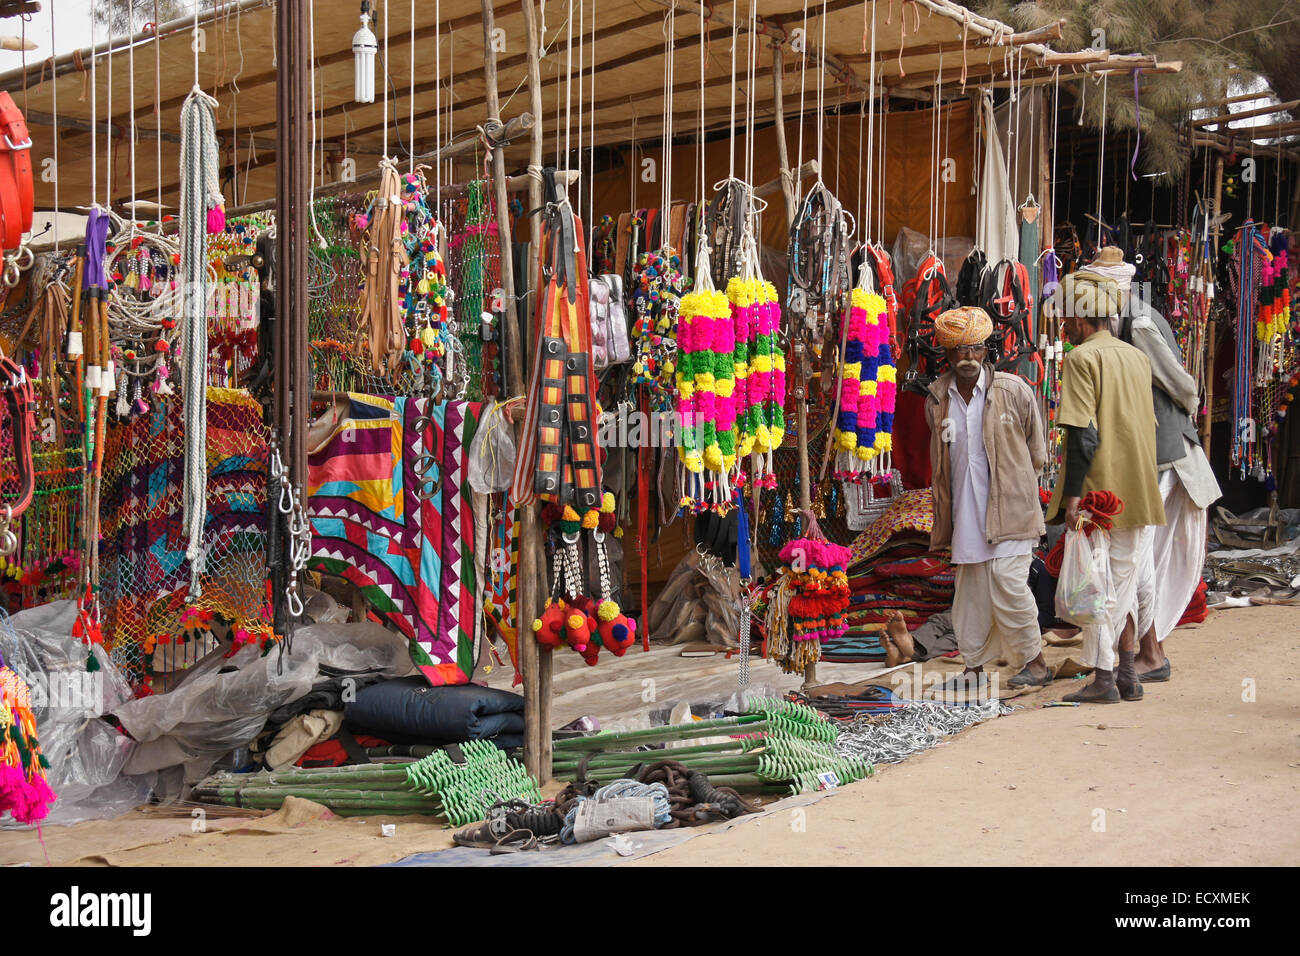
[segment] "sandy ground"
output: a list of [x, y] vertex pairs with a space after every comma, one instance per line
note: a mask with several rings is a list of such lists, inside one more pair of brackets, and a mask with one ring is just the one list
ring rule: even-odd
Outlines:
[[[964, 732], [953, 740], [801, 809], [778, 813], [720, 833], [706, 831], [682, 845], [639, 862], [643, 865], [789, 864], [926, 865], [959, 864], [1292, 864], [1300, 847], [1300, 610], [1286, 607], [1252, 607], [1219, 613], [1202, 626], [1180, 629], [1168, 641], [1174, 680], [1148, 686], [1145, 701], [1105, 706], [1042, 709], [1041, 704], [1080, 686], [1068, 680], [1014, 700], [1023, 710]], [[264, 817], [210, 817], [200, 833], [188, 811], [134, 812], [118, 819], [44, 829], [44, 847], [34, 832], [0, 831], [0, 864], [159, 865], [372, 865], [451, 846], [450, 831], [431, 818], [321, 818], [308, 808]], [[556, 723], [590, 712], [605, 715], [664, 706], [642, 700], [647, 675], [656, 678], [658, 702], [734, 688], [736, 661], [722, 658], [683, 660], [668, 648], [589, 668], [556, 665]], [[860, 665], [822, 665], [819, 676], [826, 681], [858, 681], [872, 670]], [[754, 664], [754, 681], [789, 687], [798, 683], [769, 664]], [[1048, 653], [1057, 662], [1079, 651], [1066, 647]], [[394, 838], [379, 835], [384, 821], [397, 824]]]
[[1145, 700], [1105, 706], [1041, 709], [1035, 702], [1069, 693], [1071, 682], [1057, 681], [1051, 689], [1017, 700], [1026, 710], [973, 728], [945, 743], [809, 806], [802, 814], [774, 815], [720, 835], [706, 834], [641, 862], [653, 866], [692, 865], [1294, 865], [1300, 841], [1300, 608], [1273, 606], [1227, 610], [1198, 627], [1178, 629], [1166, 642], [1173, 667], [1172, 682], [1146, 685]]

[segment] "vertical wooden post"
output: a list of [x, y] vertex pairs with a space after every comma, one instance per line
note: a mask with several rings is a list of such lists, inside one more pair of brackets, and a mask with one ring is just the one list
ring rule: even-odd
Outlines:
[[[538, 533], [535, 506], [529, 505], [519, 509], [518, 533], [520, 537], [516, 621], [518, 647], [525, 699], [524, 759], [528, 772], [542, 780], [542, 739], [549, 736], [549, 730], [541, 723], [538, 646], [527, 626], [537, 614], [536, 558]], [[507, 392], [512, 397], [523, 395], [527, 386], [524, 376], [523, 352], [524, 344], [515, 312], [518, 305], [514, 275], [513, 246], [503, 148], [495, 148], [491, 154], [500, 251], [501, 275], [506, 308], [503, 326], [507, 355]], [[497, 76], [497, 56], [492, 44], [495, 22], [493, 0], [482, 0], [487, 119], [502, 129]], [[516, 447], [521, 447], [522, 420], [515, 425]]]
[[[773, 69], [775, 124], [782, 190], [785, 202], [787, 226], [793, 223], [795, 212], [795, 191], [796, 185], [791, 176], [790, 171], [784, 125], [783, 94], [784, 60], [783, 49], [779, 42], [773, 42]], [[753, 135], [752, 129], [748, 135]]]
[[[794, 350], [797, 444], [800, 487], [800, 509], [806, 511], [811, 509], [810, 467], [807, 428], [807, 382], [804, 373], [806, 355], [803, 340], [795, 336]], [[783, 104], [783, 50], [779, 43], [773, 43], [773, 69], [775, 125], [782, 191], [785, 203], [787, 230], [793, 225], [796, 213], [796, 185], [791, 174], [785, 134]], [[816, 664], [810, 664], [804, 670], [805, 687], [816, 683]]]
[[[1206, 330], [1204, 366], [1205, 370], [1206, 412], [1201, 425], [1201, 442], [1206, 458], [1210, 457], [1214, 391], [1214, 373], [1216, 322], [1211, 313]], [[1215, 222], [1213, 230], [1212, 249], [1217, 253], [1220, 243], [1220, 233], [1219, 216], [1223, 182], [1223, 155], [1218, 153], [1215, 162], [1215, 180], [1213, 204], [1211, 212]], [[1209, 279], [1213, 281], [1215, 276], [1211, 275]]]
[[[541, 40], [534, 0], [522, 0], [521, 6], [524, 17], [530, 107], [536, 119], [530, 138], [530, 166], [540, 171], [542, 164], [542, 126], [543, 118], [539, 53]], [[550, 778], [552, 761], [551, 717], [553, 660], [552, 651], [539, 649], [532, 641], [538, 664], [536, 718], [539, 726], [537, 778], [544, 783]], [[533, 582], [534, 596], [546, 592], [546, 585], [541, 533], [537, 526], [535, 508], [530, 508], [533, 534], [530, 546], [532, 553], [528, 574]], [[531, 221], [531, 260], [527, 268], [531, 280], [527, 286], [533, 293], [532, 304], [540, 291], [539, 250], [541, 239], [541, 220], [535, 215]], [[536, 176], [531, 176], [529, 184], [529, 209], [538, 211], [543, 205], [542, 181]], [[537, 597], [527, 620], [531, 622], [539, 601]], [[525, 572], [522, 560], [523, 552], [521, 547], [521, 579]]]

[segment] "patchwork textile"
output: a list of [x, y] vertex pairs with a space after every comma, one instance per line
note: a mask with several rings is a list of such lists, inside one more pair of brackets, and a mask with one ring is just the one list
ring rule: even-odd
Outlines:
[[930, 488], [906, 491], [900, 498], [892, 503], [879, 518], [858, 535], [851, 545], [852, 555], [850, 566], [854, 566], [876, 555], [888, 544], [909, 534], [929, 536], [933, 525], [933, 506]]
[[467, 683], [472, 672], [477, 620], [473, 522], [465, 475], [466, 456], [483, 408], [480, 403], [433, 403], [420, 398], [386, 398], [348, 393], [349, 408], [309, 456], [309, 510], [314, 538], [309, 568], [340, 575], [358, 587], [377, 615], [412, 641], [412, 657], [432, 685]]

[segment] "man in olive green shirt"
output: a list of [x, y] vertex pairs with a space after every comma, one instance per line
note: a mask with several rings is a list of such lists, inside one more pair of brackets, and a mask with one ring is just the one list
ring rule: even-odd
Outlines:
[[1143, 691], [1134, 666], [1135, 599], [1142, 528], [1165, 523], [1156, 462], [1156, 427], [1150, 362], [1142, 352], [1110, 335], [1108, 321], [1120, 311], [1120, 289], [1113, 280], [1086, 274], [1071, 274], [1063, 284], [1063, 330], [1075, 348], [1065, 356], [1057, 421], [1065, 430], [1065, 460], [1048, 509], [1048, 522], [1064, 517], [1068, 529], [1079, 525], [1079, 498], [1093, 490], [1108, 490], [1123, 500], [1123, 510], [1114, 517], [1110, 535], [1110, 571], [1114, 593], [1103, 621], [1083, 627], [1084, 663], [1094, 668], [1094, 680], [1086, 689], [1066, 697], [1067, 701], [1106, 703], [1141, 699]]

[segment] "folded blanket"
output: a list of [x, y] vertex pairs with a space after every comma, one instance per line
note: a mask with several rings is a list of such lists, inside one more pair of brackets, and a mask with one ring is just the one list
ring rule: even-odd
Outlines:
[[407, 677], [383, 682], [360, 690], [355, 700], [345, 706], [345, 723], [353, 732], [368, 732], [399, 742], [422, 742], [440, 744], [523, 734], [524, 699], [520, 694], [474, 685], [449, 685], [432, 687], [421, 677]]

